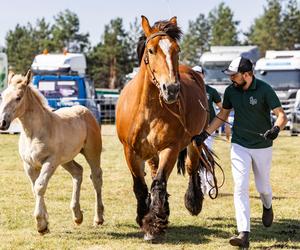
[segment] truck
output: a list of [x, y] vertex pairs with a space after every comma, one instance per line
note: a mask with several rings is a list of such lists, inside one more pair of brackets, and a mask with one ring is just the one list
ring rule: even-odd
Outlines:
[[291, 113], [290, 130], [290, 135], [293, 136], [297, 136], [300, 132], [300, 88], [297, 92], [295, 100], [296, 100], [295, 103], [294, 107]]
[[258, 59], [259, 59], [260, 55], [259, 50], [257, 46], [253, 45], [254, 46], [211, 46], [210, 51], [203, 53], [200, 59], [200, 65], [204, 68], [205, 72], [205, 80], [206, 84], [210, 85], [216, 89], [222, 96], [226, 88], [231, 82], [227, 75], [226, 75], [221, 71], [227, 68], [232, 60], [240, 56], [242, 56], [249, 59], [255, 64]]
[[100, 123], [100, 112], [97, 107], [96, 102], [96, 95], [93, 82], [86, 76], [86, 60], [84, 54], [80, 53], [71, 53], [65, 52], [61, 54], [51, 54], [44, 50], [44, 53], [36, 56], [31, 66], [31, 69], [33, 73], [33, 84], [46, 98], [50, 106], [55, 110], [64, 107], [68, 107], [79, 104], [88, 107]]
[[0, 92], [6, 87], [7, 83], [8, 68], [8, 64], [7, 55], [4, 53], [0, 53]]
[[289, 120], [286, 127], [287, 129], [291, 129], [292, 112], [295, 106], [296, 95], [300, 87], [300, 50], [288, 50], [282, 51], [268, 50], [263, 58], [259, 59], [256, 64], [255, 69], [255, 76], [271, 85], [280, 99], [283, 108]]

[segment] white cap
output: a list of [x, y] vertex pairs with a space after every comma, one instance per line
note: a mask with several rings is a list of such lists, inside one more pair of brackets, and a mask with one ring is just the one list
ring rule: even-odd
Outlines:
[[238, 57], [233, 60], [232, 61], [227, 69], [223, 70], [224, 73], [228, 75], [232, 75], [236, 74], [240, 72], [242, 73], [244, 72], [253, 71], [253, 66], [252, 62], [248, 59], [243, 57]]
[[196, 65], [198, 66], [194, 66], [192, 69], [197, 72], [200, 73], [204, 74], [204, 69], [200, 66]]

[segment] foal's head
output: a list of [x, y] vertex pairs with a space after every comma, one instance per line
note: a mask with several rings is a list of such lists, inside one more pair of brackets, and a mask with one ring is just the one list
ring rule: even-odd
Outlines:
[[142, 52], [144, 52], [144, 61], [147, 67], [147, 69], [154, 84], [158, 87], [163, 98], [166, 103], [172, 103], [176, 101], [180, 90], [179, 71], [178, 67], [179, 65], [179, 55], [180, 49], [177, 43], [182, 33], [180, 29], [177, 25], [176, 17], [171, 18], [169, 21], [163, 21], [157, 22], [151, 27], [146, 17], [142, 16], [142, 27], [145, 35], [140, 38], [140, 44], [138, 49], [140, 60]]
[[9, 73], [8, 80], [8, 87], [3, 91], [2, 95], [2, 99], [0, 107], [0, 130], [6, 130], [9, 128], [11, 121], [23, 114], [25, 112], [25, 108], [23, 104], [25, 98], [23, 98], [25, 94], [28, 85], [31, 81], [32, 75], [30, 69], [25, 76], [21, 75], [17, 75], [12, 72]]

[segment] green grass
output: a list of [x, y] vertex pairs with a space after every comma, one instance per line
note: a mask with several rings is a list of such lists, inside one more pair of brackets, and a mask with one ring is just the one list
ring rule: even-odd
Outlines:
[[[189, 177], [177, 176], [175, 168], [168, 182], [168, 191], [171, 195], [169, 199], [171, 212], [169, 228], [163, 243], [154, 245], [144, 242], [142, 234], [135, 222], [136, 201], [132, 189], [132, 179], [125, 162], [121, 145], [118, 140], [113, 126], [102, 126], [103, 140], [102, 167], [104, 173], [103, 198], [105, 209], [105, 224], [97, 229], [92, 226], [94, 211], [94, 194], [91, 182], [89, 178], [89, 169], [82, 157], [77, 157], [85, 169], [81, 197], [81, 207], [84, 212], [84, 219], [81, 226], [73, 225], [71, 213], [69, 208], [72, 186], [71, 176], [60, 167], [50, 181], [46, 194], [46, 204], [48, 209], [50, 226], [50, 234], [41, 237], [36, 231], [33, 215], [34, 201], [30, 184], [23, 170], [22, 163], [18, 155], [17, 143], [18, 135], [0, 135], [0, 249], [127, 249], [235, 249], [228, 244], [228, 238], [236, 232], [232, 192], [233, 188], [229, 156], [230, 144], [219, 140], [215, 142], [215, 150], [218, 155], [226, 176], [225, 185], [221, 188], [219, 197], [215, 200], [205, 198], [203, 209], [198, 217], [190, 216], [184, 205], [183, 199]], [[266, 229], [261, 225], [261, 203], [255, 188], [252, 175], [250, 184], [252, 229], [251, 238], [251, 249], [300, 249], [300, 143], [300, 137], [290, 137], [285, 132], [275, 141], [271, 176], [274, 198], [273, 204], [275, 215], [273, 227]], [[148, 171], [146, 182], [150, 183], [150, 172]]]

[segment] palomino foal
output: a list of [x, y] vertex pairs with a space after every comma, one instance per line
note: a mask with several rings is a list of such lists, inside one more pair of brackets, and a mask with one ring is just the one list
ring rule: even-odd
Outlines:
[[101, 191], [102, 187], [102, 171], [100, 167], [100, 157], [102, 146], [100, 127], [90, 111], [86, 108], [80, 105], [62, 109], [52, 112], [47, 104], [45, 99], [34, 89], [30, 83], [31, 79], [31, 71], [28, 71], [26, 76], [16, 75], [11, 72], [8, 78], [8, 88], [2, 93], [2, 102], [0, 108], [0, 129], [4, 131], [8, 129], [12, 120], [18, 118], [22, 128], [19, 143], [19, 153], [23, 162], [25, 171], [30, 179], [36, 203], [34, 213], [37, 225], [37, 229], [39, 233], [43, 234], [48, 232], [48, 218], [44, 196], [49, 181], [59, 164], [71, 174], [73, 181], [73, 190], [71, 204], [73, 219], [76, 224], [81, 224], [83, 217], [79, 201], [83, 168], [74, 159], [77, 154], [82, 153], [87, 161], [91, 169], [91, 178], [94, 186], [96, 199], [94, 224], [98, 225], [103, 223], [103, 208]]

